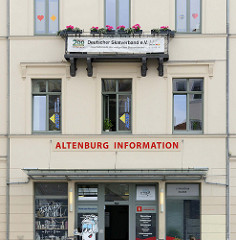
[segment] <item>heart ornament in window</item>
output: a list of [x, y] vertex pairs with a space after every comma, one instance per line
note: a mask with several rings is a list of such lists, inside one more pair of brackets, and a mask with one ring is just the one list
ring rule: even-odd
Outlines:
[[193, 13], [192, 16], [195, 20], [198, 16], [198, 14], [197, 13]]
[[44, 15], [38, 15], [37, 17], [41, 22], [44, 18]]

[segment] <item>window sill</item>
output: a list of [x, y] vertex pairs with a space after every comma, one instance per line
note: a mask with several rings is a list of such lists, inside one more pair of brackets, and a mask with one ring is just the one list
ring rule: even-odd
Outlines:
[[32, 132], [32, 135], [60, 135], [63, 133], [60, 131], [44, 131], [40, 132]]
[[120, 132], [110, 131], [108, 132], [102, 131], [102, 135], [132, 135], [132, 132]]
[[203, 131], [173, 131], [173, 135], [203, 135], [204, 134]]

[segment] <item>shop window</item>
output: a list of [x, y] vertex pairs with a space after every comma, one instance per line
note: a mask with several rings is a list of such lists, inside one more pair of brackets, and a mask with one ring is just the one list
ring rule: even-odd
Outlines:
[[35, 24], [35, 34], [40, 35], [46, 35], [44, 34], [54, 35], [56, 34], [58, 30], [59, 20], [59, 0], [35, 0], [35, 14], [34, 18]]
[[59, 132], [61, 129], [61, 80], [32, 80], [33, 113], [33, 132], [52, 132], [50, 131]]
[[173, 131], [176, 132], [182, 132], [180, 131], [186, 132], [201, 133], [203, 129], [203, 79], [174, 79], [173, 82]]
[[176, 30], [177, 32], [190, 33], [200, 33], [201, 31], [201, 0], [176, 0]]
[[65, 239], [68, 235], [68, 190], [67, 183], [35, 183], [35, 239], [39, 240], [44, 239]]
[[103, 109], [103, 131], [107, 130], [106, 129], [105, 123], [108, 119], [111, 123], [110, 131], [117, 132], [131, 132], [131, 118], [132, 116], [131, 111], [132, 89], [132, 79], [121, 79], [117, 80], [103, 79], [102, 82]]
[[194, 236], [196, 239], [200, 240], [200, 205], [199, 188], [199, 184], [167, 184], [166, 209], [166, 240], [170, 240], [175, 238], [180, 239], [189, 239]]
[[130, 0], [105, 0], [105, 24], [108, 25], [112, 26], [115, 28], [118, 26], [123, 25], [127, 28], [129, 27], [130, 23]]

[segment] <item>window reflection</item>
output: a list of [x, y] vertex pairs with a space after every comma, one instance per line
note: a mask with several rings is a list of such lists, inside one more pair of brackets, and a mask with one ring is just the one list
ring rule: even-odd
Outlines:
[[129, 199], [129, 189], [128, 184], [107, 184], [105, 190], [105, 201], [124, 201]]
[[174, 130], [186, 130], [186, 95], [174, 95]]

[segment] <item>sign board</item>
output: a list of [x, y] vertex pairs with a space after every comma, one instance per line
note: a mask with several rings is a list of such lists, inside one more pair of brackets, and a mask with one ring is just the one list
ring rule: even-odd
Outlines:
[[156, 200], [155, 193], [155, 186], [137, 186], [136, 195], [136, 200], [141, 201], [154, 201]]
[[128, 53], [132, 54], [135, 53], [139, 54], [150, 53], [164, 53], [165, 37], [97, 37], [68, 37], [67, 46], [67, 51], [70, 52], [82, 53], [86, 52], [91, 53]]
[[156, 207], [154, 206], [145, 206], [141, 205], [136, 207], [136, 240], [156, 240]]
[[52, 151], [59, 152], [74, 152], [87, 151], [85, 152], [94, 151], [92, 152], [101, 151], [134, 151], [132, 152], [141, 151], [154, 151], [159, 152], [166, 151], [170, 152], [175, 151], [177, 152], [181, 150], [182, 141], [167, 140], [154, 138], [145, 138], [140, 139], [136, 138], [127, 138], [125, 139], [115, 139], [107, 138], [105, 141], [104, 138], [97, 139], [89, 138], [73, 139], [61, 140], [52, 140]]
[[174, 196], [177, 197], [182, 197], [182, 196], [186, 197], [199, 196], [199, 185], [197, 184], [168, 184], [167, 187], [167, 196], [170, 197]]

